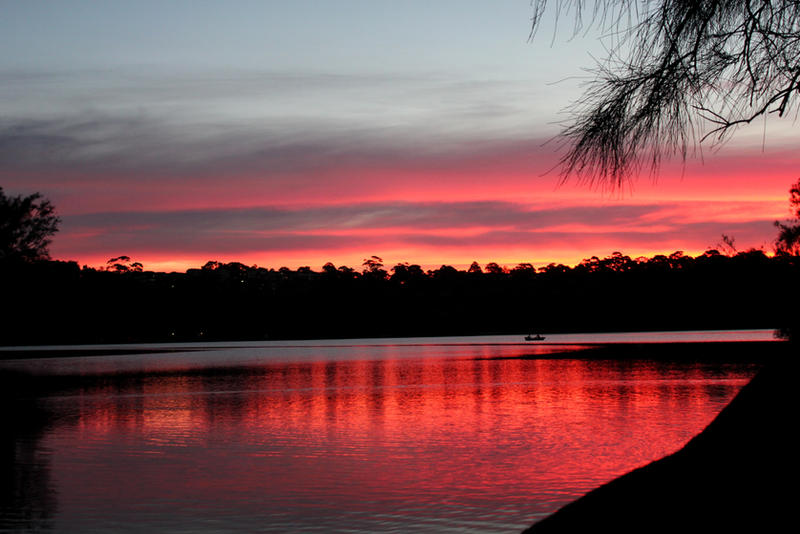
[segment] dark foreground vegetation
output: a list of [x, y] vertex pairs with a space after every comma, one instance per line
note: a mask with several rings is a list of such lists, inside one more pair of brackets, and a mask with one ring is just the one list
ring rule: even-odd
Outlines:
[[400, 264], [386, 270], [377, 257], [366, 261], [362, 271], [327, 264], [319, 273], [307, 268], [276, 270], [215, 261], [183, 273], [150, 272], [128, 258], [116, 258], [107, 269], [80, 268], [76, 263], [44, 260], [0, 262], [0, 286], [6, 317], [1, 321], [0, 344], [24, 344], [177, 341], [445, 335], [544, 332], [745, 328], [773, 328], [791, 314], [792, 301], [785, 296], [800, 274], [800, 257], [788, 255], [769, 257], [758, 249], [727, 256], [711, 249], [695, 258], [677, 252], [669, 256], [633, 259], [617, 252], [604, 259], [593, 257], [576, 266], [552, 265], [538, 269], [526, 263], [509, 270], [492, 263], [482, 268], [475, 263], [466, 271], [447, 266], [425, 272], [417, 265]]

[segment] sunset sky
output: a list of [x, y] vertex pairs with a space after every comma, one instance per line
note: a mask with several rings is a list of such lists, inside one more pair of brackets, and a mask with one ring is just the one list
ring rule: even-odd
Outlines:
[[530, 0], [482, 1], [169, 1], [0, 1], [0, 185], [10, 194], [42, 193], [54, 202], [63, 222], [50, 250], [53, 257], [95, 266], [124, 253], [153, 270], [183, 270], [213, 260], [293, 268], [306, 264], [317, 270], [327, 261], [358, 268], [365, 257], [380, 255], [388, 266], [405, 261], [429, 267], [478, 263], [577, 263], [583, 258], [620, 251], [633, 257], [681, 250], [694, 255], [718, 244], [723, 233], [735, 237], [738, 247], [772, 247], [775, 220], [788, 218], [788, 188], [800, 175], [795, 117], [751, 125], [722, 148], [704, 147], [702, 158], [665, 164], [656, 184], [644, 176], [623, 190], [609, 191], [571, 182], [559, 186], [557, 143], [551, 141], [594, 60], [605, 53], [595, 31], [573, 38], [565, 18], [555, 38], [552, 18], [530, 42]]

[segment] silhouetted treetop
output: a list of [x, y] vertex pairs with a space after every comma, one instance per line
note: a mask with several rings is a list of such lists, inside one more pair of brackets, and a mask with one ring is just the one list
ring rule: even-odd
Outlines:
[[389, 275], [383, 268], [384, 266], [382, 258], [373, 255], [369, 258], [365, 259], [362, 264], [363, 270], [363, 275], [376, 279], [384, 279]]
[[48, 248], [53, 234], [57, 232], [60, 219], [55, 214], [55, 210], [52, 204], [38, 193], [25, 196], [6, 196], [0, 186], [0, 261], [16, 259], [26, 261], [40, 260], [49, 258]]
[[590, 7], [584, 1], [564, 0], [534, 0], [533, 33], [540, 25], [549, 5], [555, 4], [556, 17], [567, 11], [574, 17], [574, 32], [578, 33], [592, 25], [602, 27], [610, 43], [608, 57], [596, 66], [594, 80], [588, 84], [583, 97], [570, 109], [572, 115], [562, 133], [569, 148], [562, 160], [562, 176], [614, 184], [644, 169], [655, 173], [664, 155], [679, 155], [683, 158], [703, 140], [721, 141], [738, 126], [771, 113], [781, 117], [798, 108], [800, 81], [800, 1], [714, 0], [687, 1], [675, 0], [599, 0]]
[[143, 263], [132, 261], [130, 257], [126, 255], [119, 256], [109, 259], [106, 263], [106, 271], [121, 273], [130, 272], [143, 272]]
[[800, 255], [800, 179], [790, 188], [790, 203], [792, 214], [796, 220], [783, 223], [779, 221], [774, 222], [779, 230], [779, 234], [775, 243], [776, 254], [783, 255], [792, 255], [796, 256]]
[[495, 262], [491, 262], [485, 265], [485, 273], [492, 274], [496, 275], [505, 273], [505, 269]]

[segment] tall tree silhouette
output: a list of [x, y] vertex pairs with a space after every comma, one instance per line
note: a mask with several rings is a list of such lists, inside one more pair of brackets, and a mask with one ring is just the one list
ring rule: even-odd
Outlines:
[[555, 4], [556, 13], [573, 12], [575, 34], [592, 25], [601, 26], [610, 41], [608, 57], [597, 65], [594, 78], [581, 99], [572, 108], [572, 115], [562, 133], [568, 147], [562, 161], [563, 176], [615, 184], [643, 170], [656, 171], [663, 155], [680, 155], [684, 158], [700, 141], [721, 141], [739, 126], [768, 115], [784, 116], [797, 109], [800, 89], [800, 3], [796, 0], [769, 1], [747, 0], [599, 0], [589, 8], [585, 2], [570, 0], [533, 0], [533, 34], [540, 26], [549, 4]]
[[55, 210], [52, 204], [38, 193], [25, 196], [7, 196], [0, 186], [0, 261], [16, 260], [31, 261], [49, 258], [48, 248], [53, 234], [57, 231], [60, 220], [55, 214]]

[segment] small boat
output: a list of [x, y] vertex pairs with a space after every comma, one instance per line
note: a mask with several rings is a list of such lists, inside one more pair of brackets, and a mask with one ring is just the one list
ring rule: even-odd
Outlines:
[[528, 335], [526, 335], [524, 339], [527, 341], [541, 341], [545, 339], [545, 337], [539, 334], [534, 335], [536, 336]]

